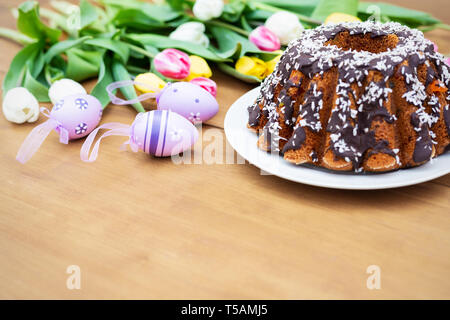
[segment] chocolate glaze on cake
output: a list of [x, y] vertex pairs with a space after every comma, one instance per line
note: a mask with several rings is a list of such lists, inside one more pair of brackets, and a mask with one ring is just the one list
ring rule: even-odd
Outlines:
[[291, 42], [281, 58], [275, 70], [263, 83], [255, 103], [249, 107], [249, 129], [262, 130], [264, 137], [259, 147], [282, 152], [286, 160], [296, 163], [310, 163], [336, 170], [375, 171], [386, 171], [421, 164], [442, 153], [450, 142], [450, 124], [449, 99], [450, 71], [442, 55], [434, 51], [433, 44], [423, 37], [422, 32], [410, 29], [397, 23], [351, 22], [323, 26], [303, 32], [301, 38]]

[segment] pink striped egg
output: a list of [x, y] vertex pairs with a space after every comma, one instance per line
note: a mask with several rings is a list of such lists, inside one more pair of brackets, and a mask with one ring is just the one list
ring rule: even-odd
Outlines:
[[138, 114], [131, 127], [131, 141], [135, 144], [143, 151], [154, 156], [161, 157], [165, 157], [178, 154], [190, 148], [198, 140], [198, 132], [194, 125], [185, 118], [174, 112], [166, 110], [154, 110], [144, 113]]

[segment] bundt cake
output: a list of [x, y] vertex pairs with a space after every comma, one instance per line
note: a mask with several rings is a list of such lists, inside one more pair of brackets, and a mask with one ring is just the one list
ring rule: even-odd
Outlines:
[[300, 38], [291, 42], [279, 61], [275, 70], [263, 83], [256, 101], [248, 108], [249, 116], [248, 127], [259, 133], [258, 147], [267, 151], [280, 152], [286, 160], [296, 164], [308, 163], [334, 170], [346, 171], [350, 170], [380, 172], [420, 165], [445, 152], [450, 140], [449, 84], [450, 80], [449, 66], [445, 64], [443, 56], [435, 51], [433, 43], [423, 37], [423, 33], [393, 22], [384, 24], [373, 22], [350, 22], [321, 26], [315, 29], [305, 31]]

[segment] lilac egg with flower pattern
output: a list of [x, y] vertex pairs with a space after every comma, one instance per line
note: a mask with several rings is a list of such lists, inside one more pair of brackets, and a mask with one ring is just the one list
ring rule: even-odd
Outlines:
[[200, 86], [187, 82], [177, 82], [175, 83], [168, 83], [158, 95], [156, 99], [157, 99], [158, 110], [169, 110], [179, 114], [193, 123], [204, 122], [212, 118], [217, 114], [219, 107], [217, 101], [212, 94]]
[[[81, 138], [89, 134], [92, 130], [96, 128], [101, 119], [102, 113], [102, 107], [100, 101], [96, 98], [87, 94], [76, 94], [74, 95], [68, 96], [57, 102], [53, 107], [50, 114], [51, 118], [59, 122], [61, 126], [67, 130], [69, 135], [69, 140]], [[55, 130], [59, 132], [59, 127]]]
[[161, 157], [165, 157], [178, 154], [190, 148], [198, 140], [198, 132], [194, 125], [186, 119], [178, 114], [167, 110], [156, 110], [138, 114], [131, 127], [130, 140], [143, 151], [154, 156]]

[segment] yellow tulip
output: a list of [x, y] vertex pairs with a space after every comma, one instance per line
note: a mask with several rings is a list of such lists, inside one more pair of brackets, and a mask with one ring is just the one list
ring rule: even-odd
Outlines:
[[191, 55], [190, 57], [189, 55], [191, 65], [190, 68], [190, 72], [187, 78], [183, 79], [186, 81], [189, 81], [195, 78], [202, 77], [206, 78], [210, 78], [212, 76], [212, 72], [206, 60], [201, 57], [193, 55]]
[[274, 70], [276, 66], [276, 65], [280, 59], [281, 58], [281, 54], [271, 60], [267, 61], [266, 64], [267, 68], [266, 72], [266, 76], [270, 75]]
[[253, 76], [258, 77], [256, 78], [262, 79], [265, 77], [267, 68], [266, 63], [262, 60], [258, 58], [254, 57], [243, 56], [237, 61], [235, 65], [235, 69], [239, 72], [246, 75]]
[[135, 83], [135, 88], [139, 91], [143, 93], [154, 93], [155, 91], [159, 91], [165, 87], [166, 83], [166, 82], [161, 79], [156, 75], [153, 73], [148, 73], [139, 74], [135, 79], [136, 85]]
[[347, 22], [353, 22], [358, 21], [356, 22], [361, 22], [361, 20], [359, 18], [348, 14], [336, 12], [331, 14], [325, 19], [324, 24], [334, 23]]

